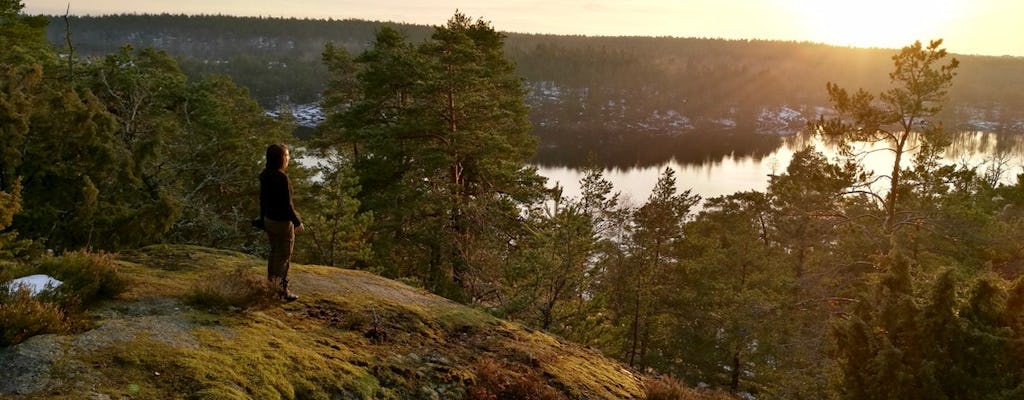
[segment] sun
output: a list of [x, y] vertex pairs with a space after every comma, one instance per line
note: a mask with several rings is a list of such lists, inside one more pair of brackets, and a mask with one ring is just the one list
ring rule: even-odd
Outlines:
[[860, 0], [856, 1], [812, 0], [789, 3], [801, 20], [800, 24], [811, 41], [845, 46], [898, 48], [919, 40], [925, 43], [929, 40], [943, 37], [943, 32], [953, 28], [951, 24], [962, 9], [964, 0]]

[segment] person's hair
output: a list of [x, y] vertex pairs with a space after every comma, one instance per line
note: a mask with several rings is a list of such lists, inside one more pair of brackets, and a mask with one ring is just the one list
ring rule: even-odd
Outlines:
[[285, 153], [288, 147], [284, 144], [279, 144], [275, 143], [268, 146], [266, 150], [266, 161], [265, 170], [283, 170], [285, 159]]

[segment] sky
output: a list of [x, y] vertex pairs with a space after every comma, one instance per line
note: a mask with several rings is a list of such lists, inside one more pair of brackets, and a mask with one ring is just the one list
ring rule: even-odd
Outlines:
[[468, 16], [489, 21], [495, 29], [508, 32], [566, 34], [597, 36], [656, 36], [803, 41], [845, 46], [898, 48], [919, 40], [923, 42], [943, 37], [945, 49], [953, 53], [1024, 57], [1024, 1], [1018, 0], [472, 0], [313, 0], [301, 1], [267, 0], [22, 0], [27, 14], [64, 14], [70, 5], [71, 15], [90, 15], [133, 13], [216, 14], [248, 16], [379, 20], [441, 26], [458, 10]]

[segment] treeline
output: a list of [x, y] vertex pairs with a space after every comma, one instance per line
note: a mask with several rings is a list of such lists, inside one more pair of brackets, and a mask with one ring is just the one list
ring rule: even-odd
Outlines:
[[[545, 140], [570, 132], [588, 135], [683, 134], [694, 131], [733, 129], [745, 133], [764, 131], [790, 133], [803, 126], [803, 121], [815, 119], [826, 104], [822, 89], [828, 81], [875, 90], [889, 85], [885, 69], [891, 50], [855, 49], [808, 43], [682, 38], [604, 37], [508, 34], [504, 49], [531, 90], [528, 102], [535, 131]], [[352, 20], [323, 20], [181, 15], [121, 15], [93, 17], [70, 16], [67, 23], [58, 17], [50, 17], [49, 39], [59, 47], [65, 47], [66, 25], [70, 25], [73, 45], [83, 54], [106, 54], [127, 43], [164, 49], [180, 60], [183, 70], [192, 78], [209, 73], [225, 73], [250, 90], [265, 108], [271, 109], [283, 102], [304, 103], [317, 101], [329, 78], [319, 59], [326, 42], [355, 53], [368, 48], [378, 27], [389, 25], [411, 42], [422, 42], [431, 32], [431, 27]], [[963, 66], [944, 118], [962, 128], [1017, 132], [1024, 130], [1024, 59], [1005, 57], [960, 56]], [[760, 120], [764, 113], [785, 106], [801, 113], [803, 118], [781, 128]], [[969, 125], [980, 119], [991, 123]]]
[[[935, 44], [904, 47], [887, 67], [896, 77], [891, 91], [875, 96], [831, 85], [822, 97], [838, 113], [809, 132], [846, 145], [869, 140], [886, 144], [896, 156], [891, 175], [874, 176], [849, 146], [844, 158], [830, 160], [812, 148], [797, 153], [786, 171], [770, 178], [767, 190], [702, 199], [688, 191], [678, 192], [673, 170], [666, 169], [643, 204], [623, 202], [596, 167], [585, 176], [579, 198], [564, 198], [527, 164], [538, 144], [530, 134], [526, 89], [507, 53], [506, 38], [486, 23], [457, 14], [422, 40], [407, 40], [398, 30], [384, 27], [360, 53], [329, 45], [322, 54], [329, 81], [322, 96], [327, 119], [308, 146], [328, 160], [316, 184], [298, 165], [290, 169], [307, 232], [300, 236], [297, 261], [363, 268], [489, 309], [494, 313], [594, 347], [635, 367], [763, 398], [1019, 398], [1024, 390], [1024, 323], [1021, 319], [1024, 224], [1024, 178], [1009, 186], [998, 183], [1008, 160], [996, 158], [983, 170], [936, 162], [950, 139], [937, 121], [941, 107], [956, 90], [963, 69]], [[254, 250], [261, 237], [245, 225], [256, 210], [256, 175], [265, 143], [288, 140], [288, 124], [267, 117], [245, 91], [224, 77], [189, 80], [166, 54], [154, 49], [124, 49], [94, 58], [59, 58], [43, 37], [44, 19], [19, 16], [20, 6], [5, 6], [0, 17], [0, 65], [0, 118], [3, 131], [0, 197], [0, 248], [7, 257], [28, 257], [42, 249], [123, 249], [151, 243], [172, 242]], [[923, 77], [925, 85], [905, 85], [912, 77]]]
[[[50, 41], [63, 51], [67, 51], [67, 35], [70, 30], [72, 46], [78, 54], [86, 56], [109, 54], [127, 43], [139, 47], [151, 47], [165, 50], [177, 59], [183, 71], [192, 79], [211, 74], [224, 74], [248, 89], [265, 108], [272, 109], [282, 103], [315, 103], [326, 86], [327, 76], [321, 58], [326, 42], [355, 51], [366, 48], [383, 23], [355, 20], [320, 20], [244, 17], [213, 15], [194, 16], [184, 15], [144, 15], [124, 14], [112, 16], [71, 16], [67, 18], [51, 16], [47, 34]], [[421, 40], [429, 35], [430, 27], [401, 24], [386, 24]]]

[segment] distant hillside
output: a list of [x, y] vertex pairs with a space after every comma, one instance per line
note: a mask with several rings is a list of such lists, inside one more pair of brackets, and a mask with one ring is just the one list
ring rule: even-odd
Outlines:
[[[557, 148], [577, 154], [616, 152], [620, 148], [651, 147], [646, 138], [727, 132], [745, 137], [762, 134], [786, 135], [797, 131], [826, 110], [825, 85], [830, 80], [850, 89], [861, 87], [877, 92], [886, 86], [894, 49], [856, 49], [809, 43], [682, 38], [557, 36], [510, 33], [505, 48], [530, 90], [527, 99], [536, 133], [542, 140], [541, 159], [547, 149]], [[382, 23], [357, 20], [321, 20], [212, 16], [158, 15], [119, 15], [96, 17], [51, 18], [48, 36], [56, 46], [66, 49], [66, 28], [68, 24], [77, 55], [105, 55], [125, 44], [162, 48], [178, 58], [186, 74], [224, 73], [248, 88], [267, 110], [285, 106], [297, 108], [301, 124], [314, 127], [322, 116], [314, 107], [328, 77], [320, 57], [325, 43], [331, 42], [356, 54], [369, 46]], [[1024, 133], [1024, 58], [956, 55], [962, 63], [942, 119], [954, 129], [1012, 133]], [[432, 26], [390, 24], [416, 43], [432, 34]], [[589, 148], [568, 148], [586, 142]], [[687, 147], [676, 141], [671, 147]]]
[[540, 398], [592, 399], [631, 399], [644, 397], [643, 377], [592, 351], [410, 287], [364, 272], [305, 265], [292, 266], [293, 288], [301, 297], [299, 301], [253, 309], [216, 312], [189, 305], [184, 298], [205, 283], [228, 277], [238, 268], [260, 274], [265, 261], [244, 254], [186, 246], [155, 246], [119, 255], [120, 270], [131, 280], [133, 289], [93, 311], [94, 327], [72, 336], [42, 335], [0, 351], [0, 398], [83, 398], [306, 399], [446, 399], [479, 398], [489, 392], [503, 398], [500, 387], [532, 391]]

